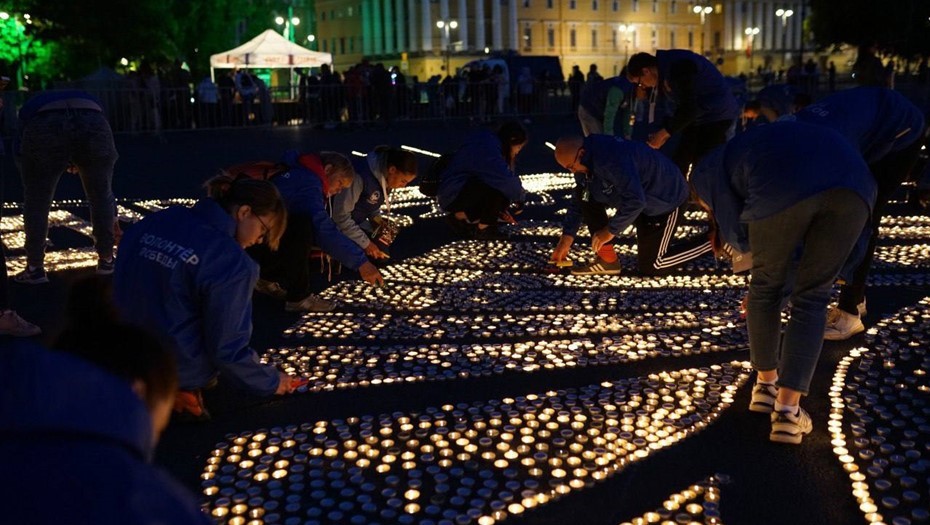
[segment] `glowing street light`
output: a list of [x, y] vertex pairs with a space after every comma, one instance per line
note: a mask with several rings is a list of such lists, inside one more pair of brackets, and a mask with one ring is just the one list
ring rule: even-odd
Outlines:
[[753, 47], [755, 34], [756, 35], [760, 33], [760, 27], [747, 27], [744, 32], [747, 36], [747, 51], [749, 56], [750, 62], [750, 68], [753, 69]]
[[283, 25], [284, 27], [282, 34], [286, 38], [292, 42], [294, 41], [294, 27], [300, 24], [300, 17], [292, 16], [286, 18], [282, 16], [277, 16], [275, 19], [275, 23], [280, 26]]
[[714, 10], [712, 6], [695, 5], [692, 9], [693, 13], [700, 15], [702, 28], [701, 37], [701, 53], [703, 54], [705, 50], [706, 15], [713, 13]]
[[635, 26], [632, 24], [621, 24], [618, 26], [618, 30], [622, 35], [625, 46], [624, 64], [628, 63], [629, 55], [629, 46], [631, 42], [632, 33], [635, 31]]
[[784, 57], [787, 53], [788, 46], [787, 45], [787, 19], [794, 14], [793, 10], [789, 9], [784, 9], [780, 8], [775, 11], [776, 16], [781, 18], [783, 27], [783, 43], [782, 47], [783, 57], [783, 64], [786, 62]]
[[444, 66], [447, 75], [449, 72], [449, 64], [452, 44], [450, 38], [450, 31], [458, 27], [458, 23], [455, 19], [447, 21], [445, 20], [438, 20], [436, 23], [437, 28], [444, 32], [445, 55]]

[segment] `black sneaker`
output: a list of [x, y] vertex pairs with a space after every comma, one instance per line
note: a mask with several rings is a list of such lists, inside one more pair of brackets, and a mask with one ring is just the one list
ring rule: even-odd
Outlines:
[[115, 259], [111, 258], [110, 260], [100, 259], [97, 264], [96, 271], [96, 275], [111, 275], [114, 271]]
[[621, 264], [619, 259], [613, 262], [607, 262], [598, 256], [591, 262], [575, 266], [571, 271], [571, 275], [619, 275], [621, 272]]
[[13, 280], [18, 283], [25, 284], [40, 284], [49, 282], [46, 272], [43, 267], [35, 268], [31, 268], [27, 267], [26, 269], [14, 275]]

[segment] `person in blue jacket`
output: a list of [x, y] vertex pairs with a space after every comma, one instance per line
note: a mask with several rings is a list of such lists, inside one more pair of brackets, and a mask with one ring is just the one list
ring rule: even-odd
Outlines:
[[244, 251], [247, 247], [263, 242], [276, 249], [288, 219], [281, 196], [272, 184], [266, 181], [220, 175], [207, 182], [208, 198], [201, 199], [192, 208], [177, 206], [149, 215], [128, 229], [120, 244], [114, 276], [115, 303], [124, 320], [151, 330], [172, 343], [178, 363], [181, 389], [175, 410], [205, 420], [209, 415], [203, 405], [201, 391], [221, 373], [224, 380], [258, 395], [284, 394], [292, 390], [290, 377], [274, 367], [260, 363], [258, 355], [249, 345], [252, 332], [252, 293], [260, 270]]
[[206, 525], [213, 522], [202, 512], [195, 496], [161, 470], [150, 464], [158, 438], [168, 423], [178, 385], [178, 371], [170, 351], [144, 330], [103, 318], [102, 314], [83, 305], [85, 321], [65, 331], [55, 345], [59, 350], [51, 351], [23, 339], [0, 350], [0, 381], [5, 395], [0, 396], [0, 453], [4, 456], [0, 490], [4, 497], [4, 523], [66, 523], [76, 525], [121, 524], [147, 524]]
[[21, 172], [24, 194], [23, 220], [25, 233], [26, 269], [14, 276], [16, 282], [27, 284], [48, 283], [48, 278], [43, 265], [48, 231], [49, 209], [61, 175], [67, 170], [76, 170], [89, 202], [95, 249], [98, 257], [97, 274], [106, 275], [113, 273], [113, 251], [118, 228], [115, 215], [116, 207], [112, 187], [113, 172], [118, 156], [111, 129], [100, 102], [90, 94], [79, 90], [41, 92], [25, 103], [19, 113], [19, 132], [14, 150]]
[[[579, 136], [565, 136], [558, 140], [555, 152], [556, 161], [575, 176], [576, 186], [568, 206], [561, 237], [552, 255], [554, 261], [565, 261], [582, 221], [590, 230], [595, 260], [572, 269], [575, 275], [615, 275], [621, 273], [621, 265], [612, 244], [613, 239], [631, 224], [636, 225], [638, 254], [638, 271], [645, 275], [663, 275], [713, 249], [705, 237], [688, 241], [672, 250], [671, 243], [689, 196], [688, 185], [673, 162], [645, 144], [604, 135], [591, 135], [583, 139]], [[616, 208], [615, 214], [608, 219], [606, 207]]]
[[[797, 444], [813, 429], [809, 414], [798, 406], [801, 395], [806, 395], [823, 345], [822, 335], [826, 320], [825, 315], [832, 285], [849, 253], [868, 227], [868, 218], [875, 200], [875, 184], [862, 157], [842, 136], [823, 127], [793, 122], [778, 122], [749, 130], [707, 155], [692, 173], [691, 184], [699, 202], [716, 221], [719, 240], [753, 256], [747, 312], [751, 364], [758, 374], [749, 409], [753, 411], [771, 413], [771, 441]], [[791, 315], [782, 337], [781, 318], [783, 296], [790, 290]]]
[[283, 235], [280, 248], [274, 253], [262, 248], [249, 252], [260, 262], [265, 289], [279, 286], [284, 289], [285, 311], [331, 312], [335, 305], [311, 293], [309, 259], [312, 247], [317, 246], [326, 254], [348, 268], [358, 271], [364, 281], [377, 286], [383, 285], [383, 278], [361, 247], [340, 231], [333, 219], [331, 199], [352, 185], [357, 176], [350, 161], [342, 154], [326, 151], [302, 154], [290, 149], [284, 155], [281, 162], [286, 168], [285, 172], [275, 175], [270, 179], [279, 190], [286, 204], [289, 217], [287, 227]]
[[857, 250], [841, 274], [845, 281], [841, 289], [837, 307], [830, 310], [824, 338], [828, 340], [844, 340], [865, 330], [861, 317], [865, 311], [865, 290], [878, 235], [880, 223], [889, 200], [907, 178], [917, 161], [925, 128], [925, 121], [921, 110], [898, 92], [884, 87], [858, 87], [837, 92], [795, 114], [796, 120], [829, 128], [840, 133], [859, 151], [868, 165], [878, 187], [876, 202], [871, 218], [872, 232], [865, 250]]
[[679, 167], [682, 174], [687, 175], [689, 168], [698, 162], [701, 157], [716, 146], [726, 142], [728, 133], [740, 113], [739, 105], [724, 77], [711, 62], [702, 56], [687, 50], [658, 50], [655, 56], [644, 52], [634, 54], [629, 60], [626, 73], [632, 83], [648, 88], [657, 89], [661, 97], [667, 99], [675, 105], [674, 113], [667, 117], [664, 126], [650, 136], [648, 144], [654, 148], [661, 148], [673, 134], [682, 133], [681, 138], [672, 158]]
[[627, 78], [625, 74], [586, 84], [581, 94], [580, 102], [577, 113], [584, 137], [593, 134], [604, 134], [618, 136], [628, 140], [632, 138], [634, 113], [635, 96], [638, 90], [636, 85], [632, 84]]
[[449, 214], [447, 221], [457, 233], [483, 240], [501, 239], [507, 237], [497, 230], [498, 219], [511, 204], [521, 207], [525, 199], [525, 191], [519, 178], [514, 171], [516, 157], [528, 141], [526, 129], [517, 121], [504, 121], [495, 132], [483, 130], [471, 134], [453, 155], [440, 174], [437, 197], [440, 207]]
[[386, 233], [392, 229], [388, 219], [382, 218], [382, 206], [386, 213], [390, 213], [392, 190], [405, 187], [417, 177], [417, 159], [413, 153], [402, 149], [385, 146], [378, 146], [359, 162], [353, 162], [357, 176], [350, 187], [336, 195], [333, 200], [333, 219], [341, 232], [363, 249], [369, 259], [386, 259], [388, 255], [388, 247], [393, 240], [393, 234]]
[[810, 96], [800, 90], [796, 85], [786, 84], [773, 84], [763, 88], [753, 99], [745, 104], [743, 111], [744, 129], [750, 124], [771, 123], [783, 116], [793, 114], [810, 104]]

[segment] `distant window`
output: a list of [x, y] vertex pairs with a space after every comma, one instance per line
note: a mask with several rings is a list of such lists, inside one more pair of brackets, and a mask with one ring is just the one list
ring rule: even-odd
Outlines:
[[576, 9], [576, 4], [577, 4], [576, 0], [569, 0], [569, 9], [573, 10]]
[[714, 45], [715, 49], [719, 49], [721, 46], [721, 34], [719, 31], [715, 31], [714, 36]]
[[613, 49], [618, 49], [618, 34], [619, 32], [620, 31], [616, 30], [611, 32], [612, 44]]
[[355, 51], [355, 37], [350, 37], [349, 43], [350, 45], [350, 52], [354, 53]]
[[575, 48], [577, 47], [577, 37], [576, 28], [575, 30], [574, 28], [570, 30], [570, 47], [574, 49]]
[[658, 13], [658, 0], [653, 0], [652, 3], [652, 12], [654, 13]]
[[688, 36], [688, 48], [690, 49], [694, 47], [694, 36], [692, 31], [689, 31]]
[[591, 45], [593, 49], [597, 49], [598, 45], [598, 33], [596, 29], [591, 30]]
[[676, 40], [675, 36], [676, 36], [674, 31], [670, 31], [670, 43], [669, 48], [673, 48], [672, 49], [676, 48]]
[[616, 12], [619, 11], [620, 5], [620, 1], [618, 0], [613, 0], [612, 3], [612, 11]]
[[547, 0], [547, 8], [552, 9], [554, 6], [554, 1], [552, 0]]
[[530, 0], [524, 0], [523, 3], [523, 7], [527, 8], [530, 7]]
[[328, 42], [325, 40], [323, 40], [322, 44], [324, 53], [325, 52], [328, 52]]
[[346, 41], [345, 37], [341, 37], [340, 40], [340, 54], [345, 54], [346, 52]]
[[651, 35], [651, 45], [653, 49], [657, 49], [658, 47], [658, 35], [656, 30], [652, 30]]
[[671, 0], [670, 5], [670, 12], [671, 14], [675, 14], [677, 11], [677, 1], [675, 0]]
[[530, 26], [525, 26], [523, 36], [524, 44], [524, 48], [528, 50], [532, 48], [532, 30]]
[[597, 11], [598, 9], [598, 0], [592, 0], [592, 9], [593, 11]]
[[353, 16], [353, 12], [354, 8], [350, 6], [349, 6], [347, 10], [347, 13], [349, 17], [351, 17]]
[[639, 8], [639, 0], [633, 0], [632, 5], [632, 11], [634, 12], [638, 12]]
[[327, 15], [325, 11], [322, 11], [321, 14], [321, 21], [326, 21], [327, 19]]
[[547, 30], [547, 39], [548, 47], [550, 48], [554, 48], [555, 46], [555, 32], [554, 28], [550, 27]]

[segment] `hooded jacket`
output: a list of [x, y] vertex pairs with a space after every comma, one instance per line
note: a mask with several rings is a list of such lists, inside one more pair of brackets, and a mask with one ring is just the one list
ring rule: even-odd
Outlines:
[[290, 218], [296, 220], [298, 216], [308, 217], [311, 221], [316, 243], [320, 246], [322, 250], [349, 268], [356, 270], [368, 261], [363, 249], [340, 231], [327, 209], [327, 181], [323, 170], [323, 166], [318, 156], [312, 154], [300, 155], [297, 151], [289, 150], [283, 156], [282, 163], [288, 166], [289, 170], [271, 179], [279, 190], [286, 204]]
[[631, 136], [632, 130], [630, 115], [633, 109], [633, 94], [636, 87], [624, 76], [616, 76], [596, 82], [586, 84], [581, 93], [580, 104], [588, 114], [602, 123], [603, 133], [627, 138]]
[[701, 161], [692, 173], [691, 183], [696, 193], [711, 209], [718, 224], [720, 234], [725, 241], [743, 252], [750, 251], [747, 223], [769, 217], [821, 192], [836, 188], [847, 188], [860, 196], [871, 212], [876, 196], [876, 185], [859, 153], [839, 134], [819, 126], [794, 122], [777, 122], [751, 129], [712, 151]]
[[858, 150], [869, 165], [873, 165], [887, 155], [908, 147], [921, 137], [924, 127], [924, 119], [922, 111], [897, 91], [881, 87], [858, 87], [836, 92], [815, 104], [806, 107], [795, 115], [796, 120], [828, 127], [840, 133]]
[[739, 115], [739, 105], [724, 77], [709, 60], [688, 50], [674, 49], [657, 51], [659, 88], [662, 95], [676, 104], [675, 112], [666, 120], [665, 127], [670, 134], [678, 132], [692, 124], [704, 124], [727, 120], [734, 121]]
[[640, 215], [657, 216], [671, 212], [685, 202], [688, 196], [687, 184], [676, 165], [663, 154], [638, 141], [629, 141], [606, 135], [591, 134], [583, 142], [584, 153], [580, 162], [589, 169], [587, 174], [575, 174], [577, 198], [570, 199], [563, 225], [563, 234], [574, 236], [583, 221], [579, 198], [587, 192], [589, 200], [617, 209], [614, 215], [608, 222], [608, 229], [616, 236]]
[[153, 449], [151, 418], [143, 402], [130, 388], [128, 383], [72, 355], [47, 350], [30, 341], [17, 340], [0, 349], [0, 451], [4, 459], [0, 487], [4, 498], [3, 523], [67, 523], [72, 525], [133, 524], [137, 525], [190, 524], [206, 525], [212, 522], [201, 512], [194, 496], [163, 472], [149, 464]]
[[385, 154], [377, 151], [372, 151], [360, 162], [353, 160], [353, 165], [358, 175], [353, 182], [352, 186], [333, 197], [333, 219], [341, 232], [350, 239], [364, 249], [370, 244], [369, 235], [371, 228], [371, 220], [381, 215], [381, 207], [387, 201], [385, 193], [391, 190], [387, 188]]
[[500, 141], [496, 135], [489, 131], [482, 130], [471, 134], [454, 154], [446, 168], [440, 175], [437, 197], [441, 208], [446, 209], [455, 201], [467, 181], [473, 177], [501, 193], [511, 202], [522, 202], [525, 198], [525, 192], [518, 176], [510, 169], [503, 155]]
[[260, 395], [273, 395], [279, 383], [278, 371], [274, 367], [261, 364], [257, 354], [249, 345], [252, 332], [252, 291], [259, 275], [258, 266], [235, 240], [236, 222], [214, 199], [202, 199], [192, 208], [174, 207], [152, 214], [127, 229], [120, 244], [114, 272], [114, 298], [121, 315], [126, 321], [155, 331], [173, 343], [178, 360], [181, 390], [202, 388], [219, 372], [239, 386]]

